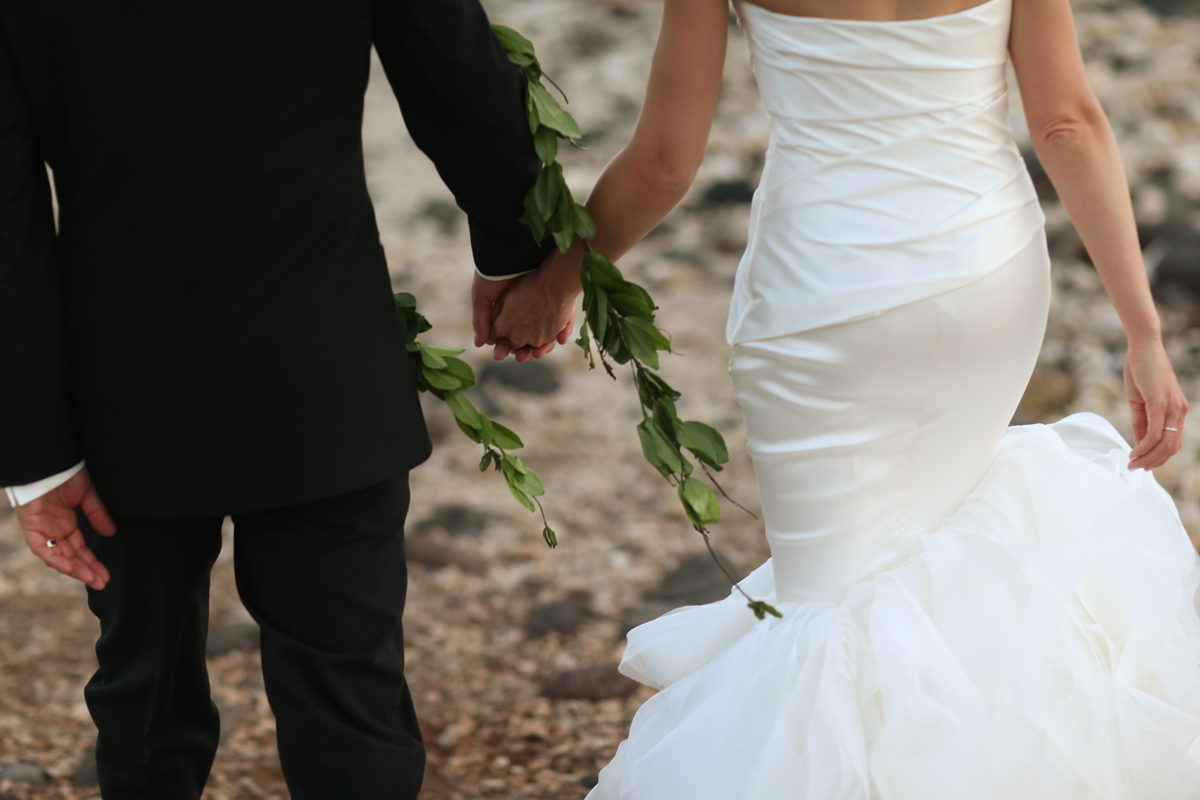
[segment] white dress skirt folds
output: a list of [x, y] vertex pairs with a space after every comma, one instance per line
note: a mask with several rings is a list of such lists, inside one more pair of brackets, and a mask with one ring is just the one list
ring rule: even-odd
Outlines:
[[588, 800], [1194, 800], [1200, 797], [1200, 567], [1171, 500], [1147, 472], [1127, 470], [1129, 447], [1107, 421], [1082, 413], [1052, 425], [1007, 427], [1038, 356], [1049, 300], [1049, 266], [1035, 197], [1007, 126], [1004, 62], [1011, 0], [992, 0], [965, 12], [918, 22], [872, 23], [793, 18], [745, 5], [740, 8], [774, 130], [767, 168], [755, 200], [750, 245], [739, 272], [730, 324], [735, 394], [744, 411], [772, 558], [742, 583], [750, 594], [775, 604], [784, 618], [756, 620], [741, 597], [679, 610], [630, 631], [622, 672], [661, 691], [646, 702]]

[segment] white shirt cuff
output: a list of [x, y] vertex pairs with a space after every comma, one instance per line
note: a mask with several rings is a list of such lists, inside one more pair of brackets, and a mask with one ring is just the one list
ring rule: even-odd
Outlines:
[[64, 484], [84, 468], [85, 462], [81, 461], [72, 468], [30, 484], [5, 488], [8, 499], [14, 508], [28, 503], [35, 499], [44, 495]]
[[485, 280], [496, 281], [510, 280], [536, 271], [536, 268], [520, 272], [502, 276], [493, 276], [487, 275], [481, 272], [476, 268], [477, 275]]

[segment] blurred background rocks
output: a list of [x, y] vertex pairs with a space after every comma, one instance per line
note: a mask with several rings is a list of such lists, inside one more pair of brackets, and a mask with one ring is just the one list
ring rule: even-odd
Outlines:
[[[623, 737], [633, 712], [652, 692], [616, 674], [626, 630], [679, 604], [717, 600], [729, 589], [679, 510], [673, 491], [643, 462], [633, 427], [640, 416], [628, 377], [590, 373], [572, 345], [535, 364], [493, 364], [481, 350], [467, 352], [481, 379], [472, 399], [525, 438], [523, 456], [547, 484], [545, 506], [562, 544], [552, 552], [541, 541], [539, 521], [516, 504], [497, 475], [478, 473], [479, 452], [438, 403], [425, 404], [436, 454], [412, 475], [413, 501], [408, 530], [411, 561], [406, 634], [408, 674], [429, 749], [425, 799], [582, 798]], [[1200, 394], [1200, 18], [1197, 0], [1076, 0], [1078, 29], [1092, 81], [1113, 122], [1131, 183], [1148, 269], [1160, 307], [1169, 353], [1194, 404]], [[727, 437], [732, 458], [719, 479], [732, 496], [756, 513], [758, 503], [741, 414], [732, 399], [723, 332], [732, 281], [746, 238], [749, 204], [767, 146], [768, 122], [759, 104], [743, 39], [732, 22], [724, 85], [706, 161], [686, 202], [621, 262], [625, 272], [653, 292], [678, 355], [664, 359], [664, 377], [684, 392], [681, 413], [713, 424]], [[82, 699], [97, 631], [80, 586], [45, 569], [26, 549], [10, 511], [0, 509], [0, 798], [95, 798], [94, 731]], [[582, 201], [607, 162], [627, 140], [637, 119], [662, 7], [649, 0], [486, 0], [493, 21], [513, 26], [532, 38], [550, 75], [567, 93], [589, 150], [562, 152], [568, 180]], [[370, 187], [396, 290], [412, 291], [435, 327], [425, 338], [432, 343], [469, 347], [471, 262], [465, 220], [424, 156], [412, 145], [378, 64], [365, 102], [364, 145]], [[1072, 226], [1037, 163], [1016, 101], [1012, 120], [1043, 199], [1054, 260], [1054, 297], [1045, 346], [1015, 423], [1046, 422], [1076, 411], [1096, 411], [1131, 435], [1121, 378], [1124, 336]], [[214, 570], [209, 650], [214, 699], [222, 716], [222, 743], [205, 799], [286, 798], [259, 668], [257, 629], [237, 600], [228, 545]], [[1200, 533], [1200, 419], [1185, 427], [1185, 448], [1156, 477], [1175, 497], [1192, 539]], [[758, 520], [725, 503], [725, 519], [713, 529], [715, 545], [729, 571], [743, 576], [768, 557]]]

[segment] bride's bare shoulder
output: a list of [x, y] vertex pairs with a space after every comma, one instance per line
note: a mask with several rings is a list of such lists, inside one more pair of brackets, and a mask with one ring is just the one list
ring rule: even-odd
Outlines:
[[881, 22], [918, 20], [958, 13], [982, 4], [988, 0], [746, 0], [769, 10], [791, 16]]

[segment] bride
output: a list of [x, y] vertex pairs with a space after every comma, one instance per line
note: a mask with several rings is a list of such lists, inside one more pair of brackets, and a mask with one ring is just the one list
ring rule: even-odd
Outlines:
[[[1171, 501], [1148, 472], [1179, 450], [1187, 405], [1165, 354], [1114, 137], [1086, 80], [1067, 0], [763, 0], [738, 6], [773, 131], [727, 325], [736, 398], [744, 410], [772, 556], [744, 585], [777, 606], [784, 618], [757, 621], [737, 599], [676, 611], [631, 632], [622, 671], [662, 690], [645, 704], [590, 798], [661, 800], [1183, 800], [1200, 797], [1200, 632], [1195, 603], [1200, 569]], [[1048, 308], [1049, 264], [1037, 198], [1008, 126], [1006, 63], [1011, 56], [1036, 151], [1088, 248], [1128, 336], [1125, 382], [1137, 441], [1132, 451], [1111, 426], [1095, 415], [1077, 414], [1051, 426], [1007, 427], [1038, 356]], [[728, 25], [726, 0], [667, 0], [644, 108], [633, 139], [607, 169], [587, 204], [599, 224], [595, 249], [617, 259], [682, 199], [702, 159], [720, 85]], [[579, 248], [513, 284], [513, 313], [500, 301], [491, 331], [499, 357], [514, 349], [522, 359], [568, 324], [578, 288]], [[536, 301], [541, 314], [518, 320]]]

